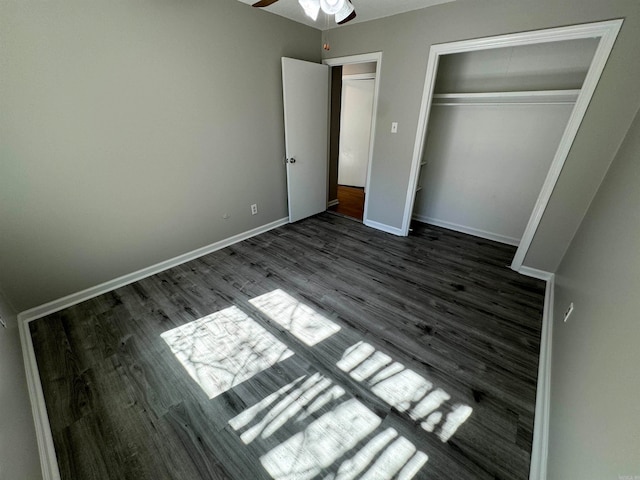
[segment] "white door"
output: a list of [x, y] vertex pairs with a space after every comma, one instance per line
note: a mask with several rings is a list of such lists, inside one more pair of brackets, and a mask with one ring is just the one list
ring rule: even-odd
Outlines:
[[338, 184], [357, 187], [365, 187], [369, 158], [371, 127], [375, 79], [361, 79], [353, 80], [343, 79], [342, 86], [342, 94], [338, 172]]
[[285, 140], [289, 218], [290, 222], [294, 222], [326, 210], [327, 204], [328, 133], [329, 75], [329, 66], [282, 57], [285, 136]]

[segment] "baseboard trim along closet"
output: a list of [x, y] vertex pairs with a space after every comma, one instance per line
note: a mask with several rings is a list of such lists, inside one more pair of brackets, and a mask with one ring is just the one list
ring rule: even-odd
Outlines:
[[411, 218], [419, 222], [441, 227], [482, 238], [499, 242], [500, 243], [516, 246], [518, 246], [520, 241], [519, 239], [478, 229], [441, 220], [431, 217], [415, 214]]
[[526, 276], [543, 280], [547, 282], [552, 279], [553, 275], [552, 273], [545, 271], [525, 266], [521, 266], [517, 271], [519, 273]]
[[529, 480], [546, 480], [549, 445], [550, 402], [551, 386], [551, 370], [553, 323], [554, 295], [555, 282], [553, 273], [549, 277], [546, 282], [546, 287], [541, 337], [535, 412]]
[[25, 311], [18, 314], [18, 322], [28, 387], [35, 427], [43, 480], [61, 480], [49, 421], [29, 326], [29, 322], [63, 309], [77, 304], [139, 280], [221, 249], [289, 223], [288, 217], [286, 217], [203, 247], [131, 273]]
[[399, 236], [405, 236], [401, 228], [393, 227], [385, 224], [370, 220], [363, 220], [363, 224], [367, 226], [384, 232]]

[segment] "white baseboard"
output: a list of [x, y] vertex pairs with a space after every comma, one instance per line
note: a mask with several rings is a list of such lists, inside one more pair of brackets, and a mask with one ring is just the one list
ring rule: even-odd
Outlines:
[[377, 222], [369, 220], [363, 220], [363, 224], [367, 226], [384, 232], [399, 236], [404, 236], [401, 228], [398, 228]]
[[31, 309], [18, 314], [18, 323], [29, 394], [33, 415], [40, 458], [43, 480], [61, 480], [49, 421], [32, 340], [29, 327], [29, 322], [118, 288], [226, 247], [288, 223], [288, 217], [286, 217], [220, 241], [112, 280]]
[[36, 437], [43, 480], [60, 480], [60, 474], [48, 416], [38, 368], [28, 322], [20, 322], [19, 320], [18, 324], [25, 368], [28, 390], [34, 422]]
[[546, 286], [544, 309], [542, 324], [541, 340], [536, 397], [536, 401], [534, 425], [529, 480], [547, 480], [547, 470], [549, 439], [551, 372], [553, 325], [554, 291], [554, 274], [549, 274]]
[[413, 214], [412, 218], [417, 221], [445, 228], [478, 237], [499, 242], [500, 243], [516, 246], [520, 244], [520, 239], [486, 231], [433, 218], [417, 214]]
[[327, 204], [327, 208], [334, 206], [339, 204], [339, 200], [337, 199], [336, 199], [329, 201]]
[[525, 266], [521, 266], [517, 271], [519, 273], [523, 275], [538, 279], [543, 280], [548, 282], [553, 276], [553, 274], [549, 272]]
[[18, 314], [18, 323], [28, 322], [82, 302], [155, 274], [226, 247], [289, 223], [288, 217], [275, 221], [217, 242], [139, 270], [81, 291], [24, 311]]

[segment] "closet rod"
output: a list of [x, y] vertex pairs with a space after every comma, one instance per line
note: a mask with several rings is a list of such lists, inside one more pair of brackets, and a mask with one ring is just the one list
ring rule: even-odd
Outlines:
[[518, 105], [574, 105], [579, 95], [580, 90], [552, 90], [522, 91], [471, 93], [442, 93], [433, 95], [433, 105], [453, 106], [458, 105], [494, 106], [507, 104]]
[[445, 102], [433, 102], [432, 106], [502, 106], [515, 105], [519, 106], [526, 105], [574, 105], [576, 102], [568, 101], [565, 102], [560, 101], [556, 102], [489, 102], [461, 103], [451, 102], [453, 103]]

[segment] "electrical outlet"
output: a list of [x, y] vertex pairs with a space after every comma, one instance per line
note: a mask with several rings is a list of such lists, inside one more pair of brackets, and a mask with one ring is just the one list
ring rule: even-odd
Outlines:
[[251, 207], [251, 213], [252, 215], [256, 215], [258, 212], [258, 208], [257, 204], [252, 204]]
[[564, 315], [564, 322], [568, 322], [567, 321], [574, 309], [574, 305], [572, 301], [569, 306]]
[[397, 133], [398, 129], [398, 122], [392, 122], [391, 127], [391, 133]]

